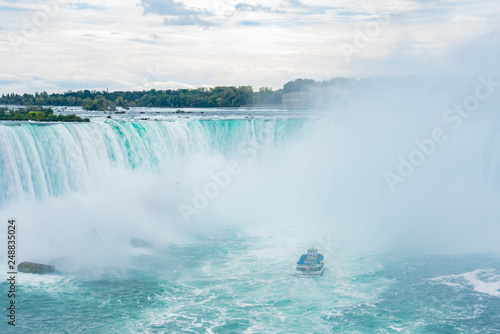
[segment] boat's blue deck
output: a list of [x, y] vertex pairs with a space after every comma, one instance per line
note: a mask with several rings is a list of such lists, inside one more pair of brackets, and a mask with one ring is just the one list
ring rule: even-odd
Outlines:
[[322, 260], [323, 262], [324, 256], [321, 254], [317, 254], [317, 258], [315, 259], [310, 259], [308, 256], [308, 254], [303, 254], [300, 258], [297, 264], [310, 264], [316, 262], [319, 264]]

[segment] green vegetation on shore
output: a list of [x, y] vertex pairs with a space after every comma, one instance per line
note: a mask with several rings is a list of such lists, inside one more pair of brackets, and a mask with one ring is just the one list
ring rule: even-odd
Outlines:
[[283, 94], [314, 89], [342, 85], [356, 80], [343, 78], [335, 78], [328, 81], [319, 82], [309, 79], [296, 79], [285, 84], [282, 89], [274, 90], [268, 87], [264, 87], [255, 92], [251, 86], [202, 88], [192, 89], [133, 91], [119, 91], [113, 92], [84, 90], [75, 92], [55, 93], [50, 94], [46, 92], [31, 94], [2, 94], [0, 98], [0, 104], [9, 105], [40, 106], [79, 106], [86, 110], [99, 110], [103, 111], [114, 110], [118, 107], [159, 107], [180, 108], [197, 107], [195, 108], [212, 107], [272, 106], [281, 105]]
[[87, 118], [81, 118], [73, 114], [71, 115], [55, 115], [53, 110], [51, 108], [33, 107], [26, 108], [17, 110], [0, 107], [0, 120], [25, 121], [50, 122], [87, 122], [91, 121]]
[[102, 92], [85, 90], [83, 91], [49, 94], [45, 92], [41, 93], [17, 95], [19, 94], [8, 94], [0, 96], [0, 104], [13, 105], [34, 105], [57, 106], [80, 106], [86, 110], [114, 110], [118, 107], [170, 107], [174, 108], [193, 107], [239, 107], [252, 104], [253, 94], [252, 88], [248, 86], [242, 87], [218, 87], [210, 89], [203, 88], [193, 89], [165, 90], [166, 91], [158, 90], [127, 92]]

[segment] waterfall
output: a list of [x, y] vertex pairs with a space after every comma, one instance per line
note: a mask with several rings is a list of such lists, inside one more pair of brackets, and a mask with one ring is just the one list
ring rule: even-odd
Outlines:
[[257, 144], [267, 136], [272, 136], [273, 145], [297, 133], [306, 121], [297, 119], [281, 120], [260, 119], [256, 120], [228, 120], [132, 121], [119, 120], [95, 121], [91, 123], [61, 123], [53, 124], [9, 123], [0, 125], [0, 205], [21, 195], [39, 199], [63, 194], [90, 190], [103, 175], [103, 170], [118, 169], [151, 173], [165, 173], [177, 169], [182, 169], [186, 160], [196, 154], [220, 154], [227, 156], [235, 155], [245, 142]]

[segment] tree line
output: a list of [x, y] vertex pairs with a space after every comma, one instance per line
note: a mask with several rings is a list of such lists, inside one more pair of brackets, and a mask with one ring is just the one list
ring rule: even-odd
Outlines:
[[237, 107], [248, 106], [281, 105], [283, 94], [300, 91], [306, 91], [313, 88], [344, 84], [354, 79], [335, 78], [329, 81], [320, 82], [309, 79], [296, 79], [285, 84], [282, 89], [274, 90], [268, 87], [264, 87], [255, 92], [251, 86], [202, 88], [193, 89], [159, 90], [154, 89], [147, 91], [118, 91], [114, 92], [90, 90], [70, 91], [63, 93], [54, 93], [50, 94], [46, 92], [31, 94], [2, 94], [0, 98], [0, 104], [9, 105], [38, 106], [80, 106], [87, 110], [114, 110], [118, 107], [168, 107], [172, 108], [193, 107]]
[[136, 91], [119, 91], [115, 92], [82, 90], [81, 91], [49, 94], [45, 92], [32, 94], [3, 94], [0, 98], [0, 104], [13, 105], [36, 106], [40, 105], [49, 106], [80, 106], [87, 110], [114, 110], [118, 107], [170, 107], [174, 108], [185, 107], [237, 107], [253, 105], [255, 100], [261, 103], [281, 103], [281, 95], [277, 96], [273, 89], [261, 89], [258, 93], [254, 93], [251, 86], [241, 86], [239, 87], [224, 87], [189, 89]]
[[51, 108], [33, 107], [24, 108], [18, 109], [11, 109], [4, 107], [0, 107], [0, 120], [25, 121], [50, 122], [87, 122], [91, 121], [87, 118], [82, 118], [73, 114], [69, 115], [55, 115], [53, 110]]

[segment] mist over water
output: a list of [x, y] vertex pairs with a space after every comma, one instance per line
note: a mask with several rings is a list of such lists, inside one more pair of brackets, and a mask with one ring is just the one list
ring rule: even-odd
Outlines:
[[[401, 330], [430, 332], [443, 322], [466, 331], [478, 328], [463, 317], [486, 322], [480, 328], [497, 325], [484, 314], [478, 300], [489, 298], [497, 306], [500, 202], [500, 123], [498, 94], [484, 101], [465, 119], [445, 119], [446, 111], [475, 93], [478, 80], [450, 83], [446, 80], [430, 83], [411, 79], [376, 81], [331, 102], [328, 108], [304, 111], [291, 117], [272, 111], [251, 119], [234, 111], [219, 110], [213, 115], [182, 117], [166, 116], [157, 120], [143, 121], [126, 117], [106, 120], [95, 117], [90, 124], [57, 124], [5, 123], [0, 126], [0, 212], [4, 218], [15, 214], [19, 224], [19, 260], [57, 264], [59, 274], [39, 278], [23, 274], [25, 293], [40, 301], [91, 286], [107, 297], [92, 296], [107, 311], [126, 309], [131, 318], [125, 322], [106, 322], [107, 328], [78, 319], [87, 326], [113, 331], [176, 330], [201, 329], [272, 332], [272, 328], [313, 328], [317, 332], [344, 330], [367, 332], [369, 328], [381, 328], [392, 332]], [[326, 255], [327, 270], [321, 280], [301, 281], [292, 276], [295, 259], [313, 243]], [[461, 294], [444, 306], [431, 305], [434, 294]], [[427, 311], [415, 319], [408, 306], [427, 302]], [[129, 244], [132, 236], [152, 243], [141, 249]], [[401, 170], [408, 173], [392, 186], [386, 176], [388, 172], [398, 176]], [[444, 141], [428, 146], [437, 128]], [[410, 161], [413, 153], [418, 165], [401, 167], [401, 158]], [[188, 206], [197, 210], [186, 219], [180, 207]], [[216, 195], [207, 191], [223, 173]], [[79, 307], [93, 302], [76, 298], [70, 302]], [[239, 168], [235, 175], [226, 173], [231, 163]], [[142, 305], [139, 312], [125, 307], [132, 304]], [[309, 314], [308, 320], [297, 320], [296, 315]], [[405, 305], [399, 295], [403, 294], [411, 301]], [[311, 294], [303, 295], [304, 283]], [[61, 288], [52, 287], [54, 278]], [[379, 320], [372, 312], [384, 314]], [[89, 309], [81, 313], [94, 316]], [[443, 316], [442, 307], [450, 311]], [[469, 298], [473, 304], [461, 302]]]
[[[472, 94], [478, 84], [477, 80], [455, 83], [445, 80], [435, 82], [398, 80], [391, 85], [389, 81], [378, 82], [360, 93], [349, 104], [333, 105], [323, 117], [314, 130], [298, 142], [291, 143], [276, 154], [261, 159], [258, 166], [249, 166], [247, 172], [230, 187], [227, 202], [221, 199], [213, 203], [222, 218], [230, 216], [235, 221], [242, 217], [261, 225], [277, 224], [284, 229], [292, 225], [301, 225], [308, 240], [313, 240], [329, 234], [340, 242], [355, 245], [360, 242], [422, 252], [493, 252], [497, 254], [499, 250], [497, 241], [499, 209], [499, 155], [500, 141], [498, 136], [499, 118], [497, 114], [499, 103], [498, 95], [487, 100], [454, 130], [455, 123], [442, 119], [446, 112]], [[415, 142], [428, 141], [436, 128], [441, 129], [444, 143], [435, 143], [431, 155], [423, 154], [424, 161], [413, 167], [414, 171], [393, 187], [386, 181], [386, 172], [397, 174], [401, 164], [400, 156], [408, 161], [413, 152], [420, 150]]]

